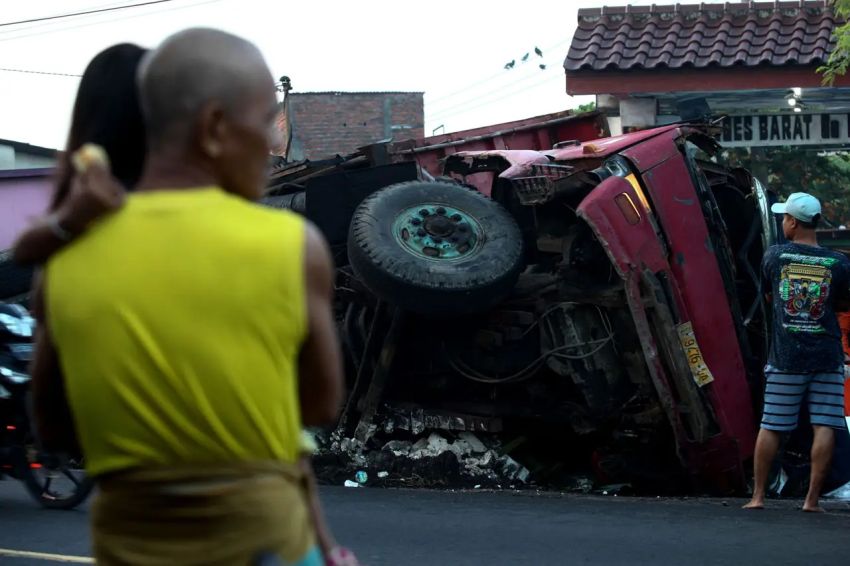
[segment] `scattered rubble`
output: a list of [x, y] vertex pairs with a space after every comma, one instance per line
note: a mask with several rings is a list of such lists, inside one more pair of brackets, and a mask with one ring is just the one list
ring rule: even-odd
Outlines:
[[[385, 486], [476, 486], [495, 487], [503, 483], [529, 484], [531, 477], [531, 471], [509, 455], [502, 453], [499, 441], [494, 438], [483, 438], [469, 431], [429, 431], [421, 419], [400, 420], [396, 417], [379, 426], [366, 443], [343, 436], [337, 431], [329, 436], [316, 435], [320, 448], [314, 460], [314, 468], [318, 477], [328, 483]], [[391, 435], [397, 436], [389, 440], [381, 439]], [[375, 479], [369, 483], [370, 473]]]

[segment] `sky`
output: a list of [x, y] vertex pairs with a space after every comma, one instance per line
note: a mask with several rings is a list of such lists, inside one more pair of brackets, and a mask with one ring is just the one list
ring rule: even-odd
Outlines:
[[[326, 91], [421, 91], [425, 93], [425, 135], [459, 130], [565, 110], [592, 101], [592, 97], [569, 97], [565, 92], [563, 62], [577, 24], [577, 9], [604, 5], [649, 4], [653, 1], [543, 0], [527, 3], [501, 1], [430, 0], [421, 2], [378, 0], [345, 1], [339, 0], [172, 0], [148, 6], [18, 25], [3, 25], [11, 22], [138, 3], [146, 0], [41, 0], [26, 2], [0, 1], [0, 69], [80, 75], [93, 55], [115, 43], [130, 42], [151, 48], [173, 32], [192, 26], [216, 27], [252, 40], [261, 49], [274, 76], [289, 75], [295, 92]], [[79, 78], [0, 70], [0, 138], [58, 148], [64, 145]], [[541, 58], [534, 53], [535, 46], [544, 52]], [[503, 66], [514, 59], [512, 70]], [[528, 62], [520, 61], [529, 52]]]

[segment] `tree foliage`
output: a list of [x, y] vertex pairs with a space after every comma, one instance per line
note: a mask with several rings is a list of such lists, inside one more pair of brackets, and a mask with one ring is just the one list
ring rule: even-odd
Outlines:
[[767, 179], [759, 178], [783, 198], [794, 192], [807, 192], [821, 199], [824, 218], [835, 226], [843, 225], [850, 226], [850, 153], [843, 152], [827, 153], [787, 147], [789, 148], [765, 148], [762, 161], [754, 163], [752, 154], [746, 149], [729, 149], [725, 154], [726, 161], [731, 165], [743, 166], [751, 170], [758, 176], [758, 169], [767, 170]]
[[580, 105], [576, 108], [576, 112], [578, 113], [591, 112], [595, 110], [596, 110], [596, 103], [594, 102], [588, 102], [590, 103]]
[[833, 0], [834, 8], [837, 15], [848, 21], [835, 30], [833, 36], [836, 42], [835, 47], [830, 54], [826, 64], [818, 68], [818, 72], [823, 73], [823, 83], [830, 86], [833, 85], [836, 78], [845, 74], [850, 66], [850, 0]]

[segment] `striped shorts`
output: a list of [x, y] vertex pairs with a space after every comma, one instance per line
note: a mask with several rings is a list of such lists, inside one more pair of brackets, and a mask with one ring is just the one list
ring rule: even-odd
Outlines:
[[797, 426], [800, 409], [804, 398], [807, 402], [812, 425], [842, 429], [846, 427], [844, 412], [844, 368], [831, 372], [807, 373], [802, 374], [783, 371], [767, 364], [765, 372], [767, 382], [765, 394], [764, 409], [761, 427], [765, 429], [780, 432], [793, 431]]

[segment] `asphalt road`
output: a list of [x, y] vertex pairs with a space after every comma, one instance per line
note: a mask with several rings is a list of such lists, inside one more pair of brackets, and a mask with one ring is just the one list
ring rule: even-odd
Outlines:
[[[355, 550], [362, 563], [372, 566], [427, 565], [716, 565], [829, 565], [847, 563], [850, 549], [850, 503], [827, 502], [828, 515], [803, 515], [795, 501], [772, 502], [772, 508], [761, 512], [739, 510], [740, 500], [677, 500], [522, 493], [452, 492], [402, 490], [323, 488], [323, 502], [338, 539]], [[17, 482], [0, 482], [0, 564], [12, 566], [44, 566], [89, 556], [86, 507], [72, 512], [46, 511], [37, 508]], [[57, 555], [45, 558], [21, 558], [8, 555], [8, 549]]]

